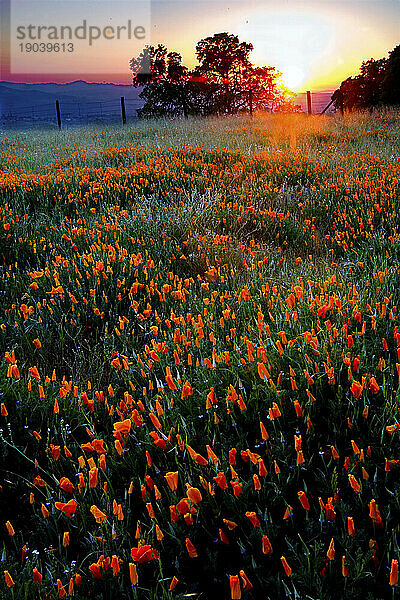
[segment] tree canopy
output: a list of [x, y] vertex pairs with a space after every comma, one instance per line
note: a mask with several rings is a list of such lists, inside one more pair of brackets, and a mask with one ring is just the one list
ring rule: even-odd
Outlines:
[[244, 42], [239, 42], [238, 37], [232, 34], [224, 33], [219, 33], [199, 41], [196, 46], [196, 55], [200, 65], [198, 70], [210, 81], [223, 82], [229, 79], [239, 80], [245, 71], [251, 68], [251, 64], [249, 60], [249, 55], [253, 48], [252, 44]]
[[199, 64], [191, 71], [182, 64], [182, 58], [179, 53], [170, 51], [163, 45], [145, 47], [140, 56], [130, 61], [134, 86], [143, 86], [140, 96], [144, 103], [143, 108], [138, 111], [139, 116], [163, 116], [229, 114], [258, 109], [267, 110], [284, 110], [293, 109], [293, 94], [284, 89], [280, 81], [281, 75], [277, 69], [269, 66], [257, 67], [250, 62], [249, 56], [254, 47], [250, 43], [240, 42], [236, 35], [223, 32], [200, 40], [196, 46], [196, 54]]
[[133, 74], [133, 85], [137, 86], [152, 83], [159, 83], [164, 81], [175, 82], [177, 83], [185, 81], [188, 69], [182, 65], [182, 58], [180, 54], [176, 52], [168, 52], [167, 48], [160, 43], [157, 47], [151, 46], [146, 46], [138, 58], [133, 58], [130, 62], [130, 68]]
[[333, 96], [334, 104], [337, 109], [343, 106], [343, 108], [351, 111], [355, 110], [370, 109], [381, 106], [388, 105], [400, 105], [400, 44], [389, 53], [389, 57], [376, 60], [372, 58], [362, 62], [358, 76], [348, 78], [341, 83], [340, 87]]

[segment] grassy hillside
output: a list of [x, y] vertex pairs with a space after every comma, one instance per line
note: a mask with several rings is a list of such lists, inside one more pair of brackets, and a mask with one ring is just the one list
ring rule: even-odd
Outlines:
[[339, 117], [269, 116], [145, 123], [133, 127], [30, 132], [4, 135], [0, 145], [0, 410], [0, 533], [3, 543], [0, 598], [56, 598], [71, 595], [81, 599], [173, 598], [193, 594], [203, 598], [378, 598], [397, 597], [399, 498], [399, 381], [400, 377], [399, 284], [400, 129], [398, 112]]

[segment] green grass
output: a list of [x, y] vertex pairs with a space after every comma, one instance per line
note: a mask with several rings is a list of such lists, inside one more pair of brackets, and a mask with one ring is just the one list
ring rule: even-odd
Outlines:
[[[81, 575], [82, 584], [74, 590], [77, 598], [168, 598], [177, 597], [230, 598], [229, 578], [244, 571], [254, 588], [241, 581], [242, 598], [397, 598], [398, 588], [388, 584], [392, 561], [398, 560], [399, 484], [399, 354], [399, 124], [398, 111], [339, 116], [269, 115], [139, 123], [134, 126], [5, 133], [0, 149], [0, 357], [0, 403], [4, 403], [0, 437], [2, 565], [15, 579], [11, 589], [0, 578], [0, 598], [58, 598], [57, 578], [67, 590], [71, 578]], [[139, 584], [131, 587], [128, 564], [140, 540], [157, 550], [160, 558], [137, 565]], [[188, 506], [194, 514], [172, 521], [170, 507], [185, 498], [187, 486], [201, 489], [202, 501]], [[121, 573], [106, 570], [98, 581], [88, 569], [103, 557], [119, 557]], [[54, 504], [76, 499], [76, 514], [69, 519]], [[94, 439], [104, 440], [106, 467], [97, 451], [85, 445]], [[169, 489], [164, 474], [178, 471], [178, 490]], [[96, 523], [90, 509], [95, 505], [108, 516], [105, 524]], [[274, 551], [270, 557], [262, 552], [262, 536], [268, 536]], [[373, 498], [379, 507], [382, 522], [369, 516]], [[307, 512], [299, 502], [298, 491], [305, 491], [311, 507]], [[89, 487], [89, 470], [97, 467], [99, 484]], [[223, 471], [229, 488], [221, 490], [214, 478]], [[73, 493], [60, 489], [62, 476], [74, 483]], [[44, 575], [41, 587], [31, 581], [34, 567]], [[130, 433], [117, 435], [119, 421], [130, 423]], [[199, 557], [188, 556], [186, 537], [195, 545]], [[354, 517], [355, 536], [348, 535], [347, 517]], [[256, 513], [260, 526], [254, 528], [245, 512]], [[293, 571], [286, 576], [280, 558], [284, 555]], [[329, 561], [326, 554], [333, 538], [336, 558]], [[359, 495], [350, 485], [349, 474], [362, 486]], [[304, 463], [295, 446], [295, 436], [300, 436]], [[62, 547], [63, 532], [70, 532], [70, 546]], [[173, 575], [180, 580], [175, 591], [168, 591]], [[27, 558], [21, 564], [21, 548], [27, 543]], [[346, 556], [347, 577], [342, 574], [342, 556]], [[15, 527], [14, 537], [7, 532], [7, 520]], [[294, 514], [283, 519], [289, 505]], [[38, 485], [39, 474], [47, 485]]]

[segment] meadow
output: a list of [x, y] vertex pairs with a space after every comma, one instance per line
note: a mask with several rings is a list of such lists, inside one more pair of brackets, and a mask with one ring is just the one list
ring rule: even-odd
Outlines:
[[182, 121], [141, 122], [134, 126], [2, 133], [0, 149], [0, 470], [1, 599], [183, 599], [369, 599], [398, 597], [400, 498], [400, 333], [398, 307], [400, 299], [400, 112], [387, 111], [340, 116], [262, 115]]

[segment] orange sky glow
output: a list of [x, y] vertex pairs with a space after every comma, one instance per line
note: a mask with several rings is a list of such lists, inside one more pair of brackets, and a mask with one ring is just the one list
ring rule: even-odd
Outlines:
[[179, 0], [174, 2], [158, 2], [153, 13], [153, 25], [152, 38], [154, 43], [163, 42], [170, 48], [181, 52], [184, 59], [189, 66], [194, 66], [196, 62], [193, 42], [218, 31], [227, 31], [238, 35], [240, 39], [252, 43], [254, 47], [251, 57], [254, 64], [275, 66], [282, 72], [285, 83], [295, 91], [309, 89], [313, 91], [336, 88], [345, 77], [357, 74], [362, 60], [383, 57], [400, 42], [400, 5], [399, 1], [383, 0], [378, 1], [366, 0], [320, 0], [316, 2], [305, 0], [284, 1], [263, 1], [255, 0], [227, 2], [186, 2]]
[[[284, 83], [295, 92], [329, 90], [336, 88], [346, 77], [357, 74], [362, 60], [387, 56], [388, 52], [400, 43], [400, 0], [245, 0], [154, 0], [151, 4], [150, 33], [149, 38], [152, 44], [163, 43], [171, 50], [180, 52], [186, 65], [192, 69], [196, 64], [195, 45], [200, 39], [224, 31], [238, 35], [241, 41], [251, 42], [255, 46], [250, 58], [255, 65], [275, 66], [282, 73]], [[116, 83], [130, 83], [129, 60], [132, 56], [132, 45], [126, 40], [122, 40], [107, 55], [107, 42], [99, 40], [95, 52], [88, 52], [78, 59], [74, 73], [48, 70], [54, 57], [48, 56], [42, 58], [48, 61], [46, 72], [12, 73], [8, 72], [3, 58], [1, 78], [16, 81], [55, 81], [64, 82], [76, 79], [85, 79], [89, 81], [110, 81]], [[117, 21], [120, 16], [115, 8], [111, 20]], [[3, 49], [2, 56], [7, 56]], [[99, 63], [104, 68], [99, 70]]]

